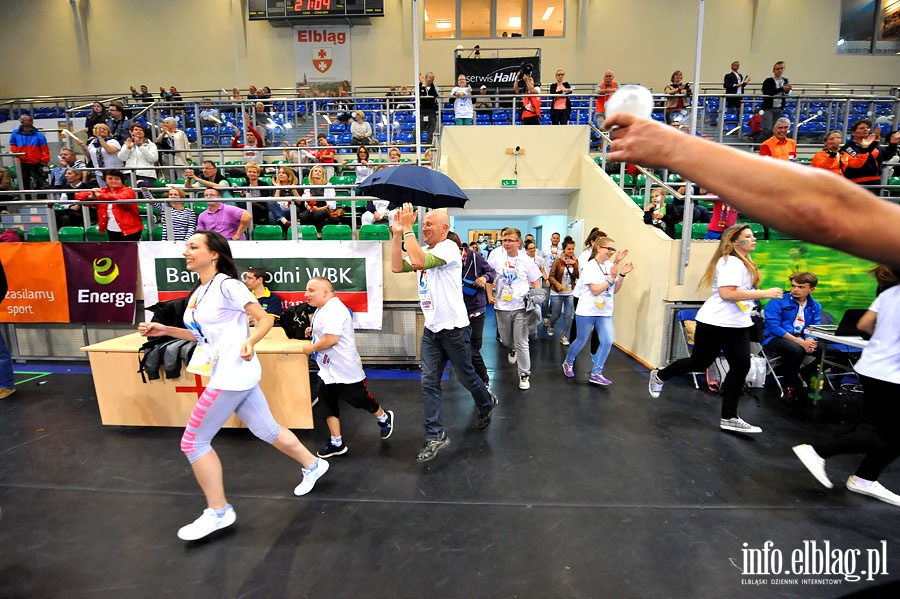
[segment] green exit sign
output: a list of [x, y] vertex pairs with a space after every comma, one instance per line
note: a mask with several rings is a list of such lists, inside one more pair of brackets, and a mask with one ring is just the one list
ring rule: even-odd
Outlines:
[[501, 182], [501, 187], [506, 188], [513, 188], [517, 187], [518, 182], [517, 179], [502, 179]]

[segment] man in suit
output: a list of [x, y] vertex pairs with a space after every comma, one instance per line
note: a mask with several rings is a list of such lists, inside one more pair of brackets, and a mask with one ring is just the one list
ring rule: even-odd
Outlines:
[[[725, 93], [730, 95], [737, 94], [743, 94], [745, 85], [750, 82], [751, 77], [739, 74], [740, 65], [740, 61], [734, 61], [731, 65], [731, 71], [724, 76], [724, 84]], [[729, 112], [734, 111], [739, 113], [740, 108], [741, 98], [726, 98], [726, 105]]]

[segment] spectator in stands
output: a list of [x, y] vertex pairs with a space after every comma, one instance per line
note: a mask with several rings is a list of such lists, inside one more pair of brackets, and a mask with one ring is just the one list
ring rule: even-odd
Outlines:
[[134, 123], [130, 130], [130, 137], [126, 138], [124, 145], [119, 152], [118, 157], [124, 162], [126, 167], [134, 170], [130, 171], [139, 186], [152, 184], [156, 179], [155, 165], [159, 157], [155, 143], [145, 138], [145, 131], [139, 123]]
[[164, 102], [181, 102], [183, 99], [181, 95], [175, 86], [171, 86], [167, 92], [164, 87], [160, 86], [160, 96]]
[[479, 90], [478, 94], [475, 98], [475, 104], [474, 106], [476, 110], [483, 109], [489, 109], [493, 108], [493, 103], [492, 99], [488, 94], [488, 89], [486, 85], [482, 85]]
[[782, 61], [778, 61], [773, 66], [773, 76], [765, 79], [762, 86], [762, 92], [764, 96], [761, 107], [763, 111], [763, 127], [764, 135], [772, 131], [775, 121], [782, 116], [785, 101], [784, 96], [790, 94], [792, 87], [787, 78], [783, 76], [786, 64]]
[[[681, 186], [677, 191], [680, 197], [674, 197], [671, 204], [667, 208], [668, 218], [665, 219], [667, 226], [667, 232], [671, 237], [675, 238], [675, 224], [683, 222], [685, 210], [685, 198], [683, 197], [687, 190], [686, 186]], [[692, 223], [707, 223], [711, 222], [712, 218], [708, 208], [699, 204], [696, 200], [696, 196], [701, 195], [707, 195], [708, 191], [704, 188], [694, 184], [692, 187], [693, 204], [692, 217]], [[663, 188], [659, 188], [658, 194], [664, 194]], [[715, 229], [720, 232], [725, 229]]]
[[[297, 138], [295, 149], [289, 149], [283, 150], [283, 158], [292, 164], [307, 164], [316, 163], [318, 159], [314, 153], [308, 149], [309, 141], [306, 137]], [[299, 176], [302, 178], [308, 176], [309, 168], [299, 167]]]
[[496, 274], [487, 262], [477, 245], [474, 250], [465, 247], [456, 233], [448, 232], [447, 238], [459, 246], [462, 258], [462, 284], [463, 297], [471, 328], [471, 347], [472, 365], [479, 377], [489, 388], [490, 380], [487, 369], [480, 351], [483, 344], [483, 333], [486, 316], [487, 297], [486, 286], [495, 279]]
[[[111, 135], [109, 127], [104, 123], [99, 123], [93, 127], [93, 135], [85, 142], [79, 139], [75, 142], [81, 146], [83, 152], [89, 159], [91, 166], [98, 169], [107, 168], [121, 168], [125, 164], [117, 157], [122, 145]], [[105, 172], [97, 169], [96, 176], [97, 183], [100, 187], [105, 184]]]
[[365, 114], [362, 110], [358, 110], [353, 113], [355, 121], [350, 124], [351, 143], [358, 146], [368, 144], [377, 145], [377, 141], [374, 139], [371, 125], [365, 119]]
[[[192, 208], [184, 203], [186, 196], [185, 192], [178, 188], [170, 188], [167, 193], [172, 216], [173, 241], [185, 241], [191, 237], [196, 231], [198, 217]], [[166, 204], [162, 202], [153, 202], [153, 206], [162, 213], [163, 217], [162, 224], [165, 227], [167, 215], [166, 210]], [[149, 195], [149, 190], [145, 189], [145, 193]]]
[[136, 90], [134, 86], [130, 86], [131, 95], [133, 99], [141, 102], [147, 104], [153, 102], [153, 96], [146, 85], [140, 85], [140, 93]]
[[254, 85], [249, 85], [247, 99], [252, 100], [259, 99], [260, 97], [259, 93], [257, 89]]
[[843, 168], [841, 163], [844, 155], [840, 153], [840, 147], [844, 137], [842, 132], [838, 130], [833, 130], [827, 133], [823, 141], [824, 149], [816, 153], [813, 157], [811, 163], [813, 167], [825, 169], [841, 176], [843, 175]]
[[[62, 189], [72, 190], [72, 192], [64, 193], [60, 194], [60, 198], [55, 207], [55, 214], [57, 227], [68, 226], [84, 226], [84, 221], [81, 206], [70, 200], [70, 193], [73, 201], [75, 198], [75, 192], [91, 189], [92, 185], [82, 179], [84, 171], [71, 167], [67, 167], [64, 172], [64, 180], [61, 185], [56, 186]], [[96, 216], [96, 208], [92, 206], [90, 208], [93, 215]]]
[[249, 118], [245, 118], [248, 134], [246, 137], [246, 144], [240, 142], [241, 135], [241, 131], [235, 123], [230, 123], [234, 133], [230, 143], [230, 147], [235, 148], [243, 148], [244, 162], [254, 161], [263, 162], [263, 152], [255, 148], [263, 146], [263, 137], [257, 129], [250, 123]]
[[760, 110], [754, 114], [754, 116], [747, 122], [750, 132], [748, 138], [757, 143], [762, 138], [763, 132], [763, 116], [764, 112]]
[[202, 122], [210, 122], [218, 124], [222, 123], [219, 109], [210, 101], [207, 98], [201, 105], [200, 117]]
[[274, 140], [274, 131], [276, 124], [273, 118], [265, 109], [265, 105], [261, 102], [256, 102], [254, 107], [253, 120], [256, 126], [263, 134], [267, 146], [272, 145], [272, 140]]
[[[418, 280], [419, 300], [424, 318], [424, 329], [421, 342], [422, 370], [421, 382], [424, 412], [425, 444], [417, 457], [417, 462], [425, 462], [433, 459], [450, 441], [444, 430], [442, 403], [441, 380], [448, 360], [452, 364], [459, 380], [471, 394], [478, 410], [475, 427], [481, 431], [490, 425], [494, 409], [498, 401], [490, 392], [471, 364], [471, 330], [461, 290], [462, 259], [458, 246], [448, 239], [450, 220], [446, 210], [433, 210], [426, 214], [421, 233], [426, 247], [420, 246], [413, 230], [417, 212], [408, 202], [402, 206], [392, 224], [391, 267], [394, 273], [415, 272]], [[403, 259], [404, 246], [408, 257]]]
[[687, 105], [686, 98], [692, 94], [690, 84], [683, 82], [683, 72], [677, 69], [671, 76], [670, 80], [670, 84], [666, 85], [663, 93], [667, 96], [666, 100], [665, 117], [667, 123], [672, 124], [683, 116], [683, 112]]
[[357, 147], [356, 156], [356, 161], [350, 164], [354, 165], [356, 176], [356, 183], [359, 184], [366, 180], [374, 171], [373, 167], [369, 164], [369, 152], [366, 146], [362, 145]]
[[517, 365], [520, 390], [530, 389], [531, 364], [529, 342], [529, 319], [525, 304], [525, 296], [529, 294], [529, 289], [540, 287], [541, 273], [531, 258], [519, 251], [521, 242], [521, 233], [517, 228], [507, 227], [501, 231], [501, 240], [504, 252], [493, 252], [487, 261], [497, 274], [495, 281], [488, 285], [487, 291], [488, 301], [494, 305], [498, 331], [502, 345], [508, 348], [508, 362]]
[[382, 440], [389, 438], [393, 432], [394, 412], [384, 410], [368, 388], [365, 374], [356, 345], [351, 312], [335, 294], [331, 281], [322, 277], [312, 277], [307, 284], [306, 295], [309, 305], [316, 308], [310, 329], [311, 343], [303, 345], [303, 352], [314, 357], [319, 366], [318, 373], [320, 381], [318, 392], [326, 411], [326, 420], [331, 440], [316, 454], [322, 458], [347, 454], [348, 448], [341, 437], [339, 401], [342, 398], [353, 407], [365, 410], [374, 416], [380, 428]]
[[782, 160], [795, 161], [797, 156], [797, 142], [787, 136], [791, 125], [790, 119], [782, 117], [775, 121], [772, 136], [761, 144], [759, 151], [760, 156], [766, 156]]
[[77, 169], [80, 175], [87, 175], [85, 162], [78, 158], [73, 151], [67, 148], [61, 148], [58, 158], [58, 166], [51, 170], [50, 181], [52, 187], [57, 188], [64, 186], [66, 180], [65, 175], [68, 169], [72, 168]]
[[190, 153], [190, 143], [185, 133], [178, 129], [178, 121], [173, 117], [166, 117], [161, 124], [162, 130], [155, 140], [159, 150], [166, 150], [160, 153], [160, 164], [172, 167], [182, 167], [167, 169], [171, 180], [184, 178], [184, 169], [189, 163], [192, 157]]
[[450, 95], [454, 100], [454, 116], [456, 125], [473, 125], [474, 109], [472, 101], [473, 92], [471, 87], [468, 83], [465, 75], [459, 74], [456, 86], [452, 88]]
[[674, 223], [670, 223], [671, 219], [666, 219], [665, 191], [661, 188], [657, 187], [652, 190], [649, 204], [644, 211], [643, 220], [645, 224], [650, 225], [663, 230], [672, 237], [674, 237]]
[[388, 151], [388, 163], [380, 165], [375, 169], [376, 171], [381, 169], [386, 168], [397, 166], [400, 164], [401, 153], [398, 147], [390, 147]]
[[602, 127], [606, 116], [605, 111], [605, 106], [609, 96], [617, 90], [618, 84], [615, 80], [615, 73], [611, 70], [607, 70], [604, 75], [602, 82], [596, 86], [595, 91], [596, 99], [593, 119], [597, 127]]
[[[817, 340], [807, 332], [808, 327], [821, 324], [821, 306], [811, 295], [818, 283], [818, 277], [810, 272], [801, 272], [790, 275], [790, 293], [779, 298], [769, 300], [764, 309], [765, 321], [765, 337], [763, 344], [766, 349], [782, 357], [782, 371], [788, 399], [803, 400], [808, 399], [801, 377], [801, 365], [807, 371], [806, 379], [817, 364], [816, 356]], [[809, 357], [808, 363], [804, 365], [804, 360]]]
[[108, 112], [105, 106], [100, 102], [98, 101], [93, 103], [91, 113], [86, 118], [85, 129], [89, 138], [93, 134], [95, 125], [101, 123], [106, 124], [109, 118]]
[[560, 337], [560, 342], [564, 347], [570, 344], [568, 337], [574, 314], [574, 301], [573, 292], [580, 274], [578, 264], [575, 255], [575, 242], [568, 236], [562, 244], [562, 251], [558, 258], [553, 262], [549, 275], [550, 288], [551, 315], [548, 325], [547, 332], [550, 337], [555, 336], [555, 326], [560, 317], [564, 315], [562, 331]]
[[603, 370], [612, 346], [614, 331], [612, 318], [614, 306], [614, 297], [624, 285], [624, 279], [633, 269], [633, 263], [625, 261], [629, 250], [617, 251], [615, 241], [608, 237], [600, 237], [594, 242], [592, 254], [586, 265], [579, 272], [580, 276], [574, 292], [580, 299], [575, 312], [577, 335], [569, 349], [562, 365], [563, 374], [569, 378], [574, 378], [574, 360], [587, 343], [593, 331], [597, 331], [599, 338], [599, 345], [594, 355], [593, 363], [588, 382], [592, 384], [607, 386], [613, 382], [603, 375]]
[[125, 108], [121, 101], [115, 100], [110, 103], [108, 109], [109, 117], [107, 124], [111, 133], [112, 137], [116, 139], [120, 145], [124, 145], [125, 140], [130, 136], [131, 121], [126, 116]]
[[[316, 206], [311, 208], [312, 202], [306, 201], [304, 212], [313, 212], [312, 219], [314, 224], [321, 218], [320, 214], [324, 213], [325, 217], [322, 224], [333, 224], [338, 223], [343, 215], [343, 209], [337, 207], [335, 190], [329, 182], [324, 166], [316, 165], [311, 168], [308, 179], [312, 187], [304, 191], [304, 196], [323, 197], [329, 199], [318, 201]], [[321, 225], [317, 225], [317, 229], [321, 234]]]
[[684, 136], [652, 121], [617, 112], [606, 125], [616, 127], [609, 160], [638, 163], [650, 167], [665, 167], [705, 186], [755, 221], [778, 228], [780, 232], [813, 243], [827, 246], [894, 267], [900, 267], [900, 235], [873, 235], [871, 231], [896, 228], [900, 223], [900, 206], [874, 198], [871, 194], [850, 183], [814, 169], [802, 169], [776, 161], [766, 161], [748, 153], [709, 142], [698, 137]]
[[105, 177], [106, 187], [80, 192], [75, 195], [76, 201], [106, 201], [112, 203], [97, 205], [99, 230], [108, 234], [110, 241], [140, 241], [144, 227], [141, 220], [134, 190], [124, 185], [122, 172], [117, 170], [106, 171]]
[[267, 202], [258, 199], [271, 196], [270, 184], [266, 181], [260, 179], [261, 170], [260, 167], [256, 162], [251, 161], [244, 164], [244, 174], [247, 180], [246, 187], [250, 188], [240, 192], [240, 195], [245, 198], [252, 198], [251, 203], [251, 211], [254, 223], [269, 222], [269, 210]]
[[720, 199], [712, 199], [714, 205], [714, 209], [709, 222], [705, 239], [710, 240], [720, 239], [726, 229], [737, 224], [737, 219], [739, 215], [739, 211], [726, 202]]
[[[865, 186], [881, 185], [882, 165], [897, 153], [897, 146], [900, 141], [900, 131], [894, 133], [890, 136], [887, 148], [882, 148], [878, 141], [879, 137], [878, 132], [870, 130], [872, 124], [869, 119], [862, 119], [852, 124], [850, 128], [851, 138], [841, 149], [841, 154], [847, 157], [842, 160], [844, 177], [856, 183]], [[873, 193], [878, 193], [878, 189], [873, 189]]]
[[368, 201], [366, 205], [366, 209], [361, 216], [361, 225], [380, 224], [389, 225], [391, 219], [395, 213], [397, 208], [396, 204], [389, 200], [378, 199]]
[[329, 179], [334, 176], [334, 168], [336, 149], [329, 143], [327, 135], [321, 132], [317, 137], [318, 148], [314, 154], [318, 162], [324, 164], [325, 171], [326, 175]]
[[[734, 61], [731, 65], [731, 71], [725, 75], [723, 83], [725, 94], [735, 96], [743, 94], [745, 85], [751, 81], [750, 76], [741, 75], [739, 71], [740, 67], [740, 61]], [[730, 97], [726, 99], [726, 107], [729, 112], [734, 112], [740, 115], [741, 97]]]
[[20, 183], [20, 189], [43, 189], [47, 183], [47, 175], [46, 170], [50, 160], [49, 148], [46, 137], [34, 127], [33, 118], [27, 114], [22, 114], [19, 119], [20, 126], [11, 132], [9, 140], [10, 149], [11, 153], [25, 153], [18, 157], [23, 179]]
[[[276, 200], [266, 202], [268, 209], [269, 218], [270, 222], [280, 224], [286, 232], [290, 227], [290, 202], [295, 200], [289, 199], [295, 197], [299, 198], [301, 195], [298, 189], [276, 189], [272, 195]], [[278, 168], [276, 176], [276, 184], [280, 186], [296, 186], [298, 182], [295, 172], [289, 167], [282, 166]]]
[[197, 176], [193, 169], [185, 169], [185, 188], [192, 189], [195, 183], [206, 188], [217, 188], [222, 197], [231, 198], [231, 193], [223, 190], [230, 186], [228, 180], [221, 174], [213, 161], [205, 160], [201, 166], [201, 175]]
[[541, 125], [541, 89], [535, 83], [532, 75], [525, 75], [519, 69], [514, 82], [513, 93], [517, 95], [523, 92], [521, 115], [522, 125]]
[[198, 231], [215, 231], [227, 239], [236, 241], [246, 239], [244, 233], [250, 225], [252, 221], [251, 213], [241, 208], [223, 203], [219, 188], [213, 186], [205, 188], [204, 195], [208, 205], [207, 209], [198, 216], [197, 227]]
[[556, 74], [556, 81], [550, 85], [550, 95], [552, 99], [552, 104], [550, 113], [552, 125], [567, 125], [569, 121], [571, 112], [571, 101], [569, 96], [572, 94], [573, 90], [568, 82], [563, 81], [566, 72], [562, 69], [557, 69]]
[[[275, 318], [275, 324], [278, 325], [283, 312], [283, 303], [281, 298], [277, 294], [271, 293], [269, 289], [265, 286], [265, 280], [269, 274], [264, 268], [258, 267], [249, 267], [244, 274], [244, 283], [266, 312]], [[256, 325], [255, 320], [251, 317], [250, 322], [251, 327]]]
[[233, 87], [229, 96], [229, 100], [239, 101], [243, 100], [243, 96], [241, 95], [240, 90], [238, 87]]
[[[420, 74], [418, 92], [420, 99], [420, 129], [427, 132], [426, 144], [430, 146], [433, 142], [433, 136], [439, 124], [438, 109], [438, 101], [439, 95], [438, 88], [434, 83], [434, 73], [429, 71], [423, 78]], [[408, 93], [404, 93], [401, 89], [401, 94], [408, 97]]]

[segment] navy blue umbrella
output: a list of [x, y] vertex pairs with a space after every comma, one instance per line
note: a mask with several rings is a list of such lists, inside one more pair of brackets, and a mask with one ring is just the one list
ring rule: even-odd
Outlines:
[[444, 174], [429, 168], [412, 165], [401, 165], [395, 167], [383, 168], [371, 175], [358, 186], [358, 191], [365, 195], [370, 195], [393, 202], [397, 206], [406, 202], [430, 208], [463, 207], [469, 199], [454, 181]]

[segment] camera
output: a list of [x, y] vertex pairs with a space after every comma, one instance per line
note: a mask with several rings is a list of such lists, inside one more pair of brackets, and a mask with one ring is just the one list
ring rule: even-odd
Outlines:
[[533, 76], [534, 66], [530, 63], [526, 62], [522, 64], [521, 69], [522, 76], [526, 76], [531, 77]]

